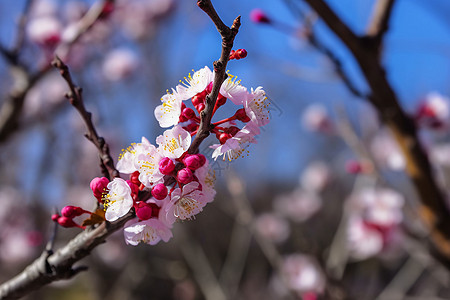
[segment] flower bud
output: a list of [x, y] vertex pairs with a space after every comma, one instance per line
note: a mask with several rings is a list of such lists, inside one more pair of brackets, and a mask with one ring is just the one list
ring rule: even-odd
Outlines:
[[250, 119], [247, 115], [244, 108], [240, 108], [242, 109], [237, 110], [235, 114], [235, 117], [239, 120], [243, 122], [249, 122], [250, 120]]
[[139, 175], [140, 175], [139, 171], [136, 171], [131, 174], [130, 175], [130, 181], [135, 184], [139, 186], [142, 183], [139, 180]]
[[193, 105], [196, 106], [200, 104], [200, 103], [204, 103], [205, 99], [205, 96], [201, 93], [200, 93], [196, 95], [191, 99]]
[[226, 103], [227, 99], [226, 97], [220, 94], [219, 94], [216, 102], [216, 106], [218, 107], [222, 106]]
[[232, 127], [227, 128], [226, 133], [230, 134], [231, 136], [235, 136], [240, 130], [239, 128], [235, 126], [230, 126]]
[[196, 110], [200, 113], [205, 109], [205, 104], [203, 103], [198, 104], [196, 107], [195, 105]]
[[126, 181], [129, 186], [130, 186], [131, 190], [131, 195], [134, 201], [135, 200], [136, 200], [138, 196], [139, 190], [139, 186], [135, 184], [130, 180], [128, 180]]
[[140, 202], [135, 208], [137, 217], [141, 220], [147, 220], [151, 218], [152, 216], [152, 210], [151, 206], [144, 202]]
[[100, 202], [102, 202], [102, 195], [104, 192], [109, 182], [109, 180], [105, 177], [95, 177], [90, 183], [90, 187], [95, 197]]
[[51, 217], [52, 221], [57, 222], [58, 222], [58, 220], [61, 216], [58, 214], [53, 214]]
[[221, 133], [218, 138], [221, 144], [223, 144], [229, 139], [232, 137], [230, 134], [226, 133]]
[[202, 162], [200, 157], [196, 154], [190, 155], [189, 154], [184, 157], [183, 162], [186, 167], [193, 171], [201, 167], [202, 166], [201, 162]]
[[166, 198], [168, 194], [168, 190], [166, 186], [162, 183], [159, 183], [152, 188], [151, 193], [154, 198], [158, 200], [162, 200]]
[[159, 162], [159, 170], [162, 174], [167, 175], [171, 175], [175, 168], [175, 164], [174, 163], [170, 158], [166, 157]]
[[183, 184], [186, 184], [192, 181], [193, 179], [193, 175], [192, 171], [188, 168], [185, 168], [178, 171], [177, 178], [178, 181]]
[[89, 213], [80, 207], [72, 206], [65, 206], [61, 211], [62, 216], [68, 218], [73, 218], [81, 215], [85, 213]]
[[182, 112], [182, 117], [183, 115], [185, 119], [186, 117], [186, 120], [189, 120], [195, 117], [196, 115], [194, 111], [190, 108], [184, 108]]
[[267, 24], [271, 23], [271, 21], [263, 10], [256, 8], [257, 9], [253, 9], [250, 13], [250, 19], [255, 23], [260, 23]]
[[74, 222], [72, 218], [70, 218], [62, 216], [57, 219], [58, 224], [62, 226], [63, 227], [67, 228], [76, 227], [83, 229], [85, 228], [83, 227], [78, 224]]
[[239, 59], [245, 58], [247, 55], [247, 51], [244, 49], [238, 49], [235, 53], [236, 58]]

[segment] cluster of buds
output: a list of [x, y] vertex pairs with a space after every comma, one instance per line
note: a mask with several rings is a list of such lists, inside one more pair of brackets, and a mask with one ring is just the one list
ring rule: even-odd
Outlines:
[[229, 60], [233, 60], [234, 59], [238, 60], [246, 57], [247, 55], [247, 51], [244, 49], [239, 49], [237, 50], [231, 50], [229, 58]]
[[81, 208], [76, 206], [65, 206], [61, 211], [61, 215], [57, 214], [56, 213], [51, 216], [52, 220], [62, 226], [67, 228], [76, 227], [83, 229], [86, 227], [80, 225], [73, 220], [76, 217], [78, 217], [84, 214], [92, 214], [92, 213]]
[[[90, 185], [95, 198], [104, 209], [104, 216], [97, 212], [93, 213], [71, 206], [65, 207], [61, 216], [55, 215], [53, 220], [66, 227], [76, 226], [82, 228], [86, 225], [95, 224], [95, 220], [115, 221], [133, 211], [136, 217], [124, 225], [124, 234], [126, 243], [132, 245], [142, 243], [155, 244], [162, 240], [167, 242], [172, 236], [172, 228], [175, 221], [191, 219], [203, 209], [207, 203], [213, 201], [215, 194], [214, 186], [215, 176], [206, 157], [202, 154], [188, 152], [192, 139], [197, 133], [201, 119], [200, 114], [205, 108], [205, 102], [213, 87], [214, 73], [207, 66], [187, 78], [184, 85], [179, 85], [161, 98], [162, 104], [155, 109], [155, 116], [162, 128], [172, 127], [156, 138], [157, 147], [143, 137], [140, 143], [135, 143], [123, 150], [116, 167], [121, 174], [129, 174], [129, 180], [115, 178], [111, 181], [104, 177], [93, 179]], [[215, 135], [219, 143], [211, 146], [214, 150], [212, 158], [216, 159], [222, 155], [227, 156], [230, 160], [239, 157], [249, 143], [256, 143], [254, 136], [260, 132], [259, 128], [269, 122], [268, 100], [262, 87], [249, 91], [238, 82], [235, 77], [228, 74], [228, 78], [222, 85], [212, 113], [214, 115], [218, 108], [226, 104], [228, 99], [239, 107], [232, 116], [212, 124], [210, 132]], [[73, 218], [85, 213], [91, 214], [90, 218], [81, 225], [75, 224]], [[246, 51], [242, 49], [233, 52], [234, 60], [245, 57]]]

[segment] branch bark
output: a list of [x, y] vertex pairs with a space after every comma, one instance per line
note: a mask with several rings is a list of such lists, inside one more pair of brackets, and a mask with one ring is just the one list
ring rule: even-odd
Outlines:
[[196, 3], [212, 20], [221, 36], [222, 40], [222, 49], [220, 59], [214, 62], [214, 67], [215, 75], [212, 90], [205, 100], [205, 109], [200, 113], [201, 120], [197, 134], [188, 150], [188, 153], [197, 153], [199, 147], [203, 140], [208, 137], [212, 128], [211, 121], [215, 104], [222, 84], [227, 77], [226, 68], [233, 45], [235, 36], [238, 32], [240, 25], [240, 16], [237, 17], [230, 28], [225, 25], [220, 18], [214, 8], [210, 0], [200, 0]]
[[[407, 163], [406, 170], [414, 185], [421, 201], [419, 209], [419, 214], [429, 230], [431, 243], [437, 258], [450, 270], [450, 212], [446, 206], [444, 197], [434, 178], [430, 162], [424, 150], [420, 144], [416, 126], [413, 120], [405, 113], [400, 105], [397, 97], [385, 75], [385, 71], [379, 60], [379, 43], [367, 43], [367, 38], [358, 37], [349, 29], [323, 0], [305, 0], [317, 13], [334, 33], [340, 38], [349, 49], [355, 58], [365, 77], [371, 89], [369, 100], [375, 107], [384, 123], [392, 132], [402, 151]], [[393, 1], [387, 1], [381, 10], [374, 15], [373, 25], [369, 27], [369, 34], [376, 33], [381, 39], [387, 28], [388, 20], [392, 10]]]

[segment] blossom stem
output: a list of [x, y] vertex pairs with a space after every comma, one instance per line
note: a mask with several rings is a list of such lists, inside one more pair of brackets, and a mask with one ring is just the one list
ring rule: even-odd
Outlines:
[[220, 125], [225, 123], [228, 122], [236, 120], [237, 118], [236, 116], [232, 116], [232, 117], [227, 118], [217, 122], [213, 123], [214, 126]]

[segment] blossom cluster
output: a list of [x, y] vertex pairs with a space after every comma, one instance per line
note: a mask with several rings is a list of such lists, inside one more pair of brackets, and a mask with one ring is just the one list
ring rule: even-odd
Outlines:
[[[60, 214], [53, 215], [53, 220], [66, 227], [81, 227], [97, 222], [92, 218], [113, 222], [133, 211], [137, 217], [125, 223], [124, 232], [126, 244], [137, 245], [142, 242], [153, 245], [162, 240], [166, 242], [172, 237], [172, 226], [178, 220], [186, 220], [194, 218], [209, 202], [213, 201], [216, 192], [214, 188], [215, 176], [207, 158], [202, 154], [190, 149], [192, 140], [197, 133], [201, 119], [201, 113], [205, 108], [205, 102], [212, 89], [215, 74], [207, 66], [187, 77], [184, 83], [177, 86], [161, 98], [161, 105], [157, 106], [154, 113], [161, 127], [165, 128], [172, 127], [156, 138], [156, 147], [143, 136], [141, 142], [131, 144], [128, 148], [123, 150], [116, 167], [121, 174], [129, 174], [129, 180], [114, 178], [111, 182], [105, 177], [92, 179], [90, 186], [99, 203], [104, 207], [104, 216], [97, 212], [93, 213], [74, 206], [66, 206]], [[223, 82], [212, 115], [229, 100], [239, 107], [232, 116], [212, 124], [210, 133], [214, 134], [218, 142], [210, 147], [214, 149], [211, 158], [216, 159], [221, 156], [230, 160], [240, 157], [250, 143], [256, 143], [255, 135], [260, 134], [260, 128], [269, 122], [269, 104], [264, 91], [261, 87], [249, 90], [229, 74], [228, 79]], [[86, 213], [92, 215], [81, 225], [75, 222], [74, 218]], [[230, 59], [243, 58], [244, 49], [238, 49]], [[188, 107], [186, 102], [189, 98], [193, 108]], [[238, 121], [242, 123], [240, 128]]]

